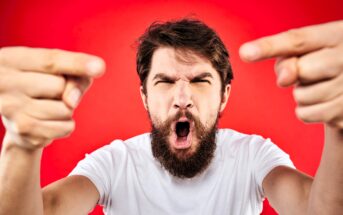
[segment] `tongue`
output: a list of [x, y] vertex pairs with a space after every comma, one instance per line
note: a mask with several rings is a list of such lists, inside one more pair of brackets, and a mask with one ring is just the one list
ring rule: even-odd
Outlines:
[[178, 129], [177, 135], [179, 136], [177, 137], [186, 137], [188, 135], [189, 131], [189, 128], [188, 130], [185, 126], [184, 128]]
[[176, 149], [185, 149], [190, 147], [192, 143], [192, 137], [190, 134], [190, 123], [188, 122], [178, 122], [176, 125], [175, 139], [172, 140], [173, 147]]

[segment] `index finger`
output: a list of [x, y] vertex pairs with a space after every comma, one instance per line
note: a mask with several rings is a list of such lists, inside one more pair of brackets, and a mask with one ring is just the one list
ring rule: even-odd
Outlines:
[[270, 36], [265, 37], [243, 44], [240, 48], [239, 52], [242, 59], [246, 61], [251, 62], [262, 60], [270, 58], [281, 57], [297, 56], [301, 55], [323, 48], [328, 47], [332, 47], [338, 44], [343, 40], [343, 21], [335, 21], [337, 22], [332, 22], [318, 25], [314, 25], [306, 27], [291, 30]]
[[22, 70], [32, 71], [53, 74], [63, 75], [84, 76], [88, 76], [92, 77], [101, 75], [105, 69], [105, 64], [104, 60], [99, 57], [83, 53], [74, 52], [56, 49], [35, 48], [23, 47], [5, 47], [0, 49], [0, 65], [6, 66]]

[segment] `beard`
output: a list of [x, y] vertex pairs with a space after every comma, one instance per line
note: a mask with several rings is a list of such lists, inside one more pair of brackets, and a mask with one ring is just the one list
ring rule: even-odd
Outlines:
[[[178, 112], [174, 117], [170, 117], [164, 123], [151, 123], [152, 125], [151, 137], [152, 151], [153, 156], [160, 162], [162, 166], [174, 176], [181, 178], [191, 178], [203, 172], [209, 165], [213, 159], [216, 146], [216, 134], [219, 115], [217, 116], [213, 125], [207, 128], [200, 122], [200, 119], [194, 116], [189, 112]], [[178, 119], [185, 115], [190, 122], [194, 122], [194, 132], [188, 135], [195, 135], [196, 138], [192, 138], [192, 143], [191, 147], [184, 149], [176, 149], [172, 150], [171, 145], [168, 139], [172, 132], [172, 123], [178, 120]], [[195, 144], [195, 140], [198, 141], [194, 151], [193, 144]]]

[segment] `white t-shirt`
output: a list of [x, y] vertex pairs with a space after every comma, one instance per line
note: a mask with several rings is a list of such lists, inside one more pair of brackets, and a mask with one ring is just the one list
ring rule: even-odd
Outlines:
[[269, 139], [265, 139], [260, 136], [243, 134], [229, 129], [219, 129], [217, 136], [217, 147], [211, 164], [203, 173], [191, 179], [179, 179], [168, 173], [152, 155], [150, 133], [143, 134], [124, 141], [116, 140], [86, 156], [84, 160], [80, 161], [70, 175], [84, 175], [94, 183], [100, 194], [99, 204], [103, 205], [105, 214], [128, 215], [161, 215], [168, 214], [197, 215], [201, 214], [212, 215], [218, 214], [243, 215], [261, 214], [264, 196], [262, 186], [263, 179], [274, 167], [282, 165], [294, 168], [289, 156], [275, 145]]

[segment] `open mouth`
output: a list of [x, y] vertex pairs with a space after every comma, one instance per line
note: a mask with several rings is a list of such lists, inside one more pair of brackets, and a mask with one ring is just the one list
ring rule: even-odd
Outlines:
[[177, 122], [176, 125], [175, 129], [177, 137], [180, 138], [182, 138], [187, 137], [190, 131], [190, 123], [187, 121], [183, 122]]
[[189, 121], [183, 120], [181, 121], [179, 121], [175, 122], [174, 127], [174, 132], [172, 136], [171, 137], [171, 143], [173, 148], [176, 149], [186, 149], [191, 147], [192, 143], [192, 136], [191, 134], [193, 130], [192, 127], [193, 127], [193, 123]]

